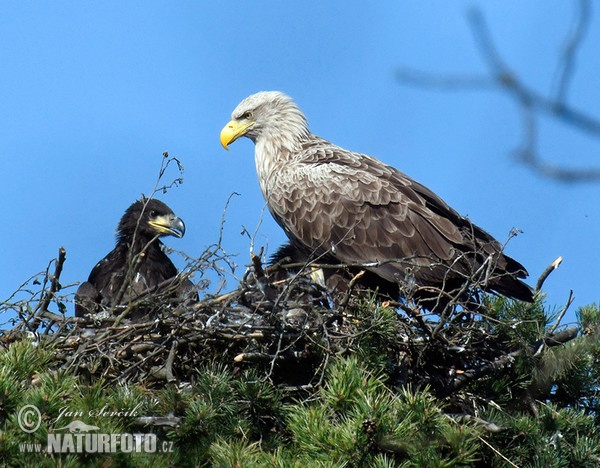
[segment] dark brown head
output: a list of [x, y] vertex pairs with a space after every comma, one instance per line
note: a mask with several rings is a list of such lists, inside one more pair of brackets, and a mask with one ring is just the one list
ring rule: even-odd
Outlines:
[[148, 240], [157, 235], [161, 237], [170, 235], [179, 238], [183, 237], [185, 233], [185, 224], [166, 204], [156, 199], [148, 199], [144, 198], [137, 201], [128, 208], [119, 223], [117, 230], [117, 242], [128, 241], [136, 234], [142, 240]]

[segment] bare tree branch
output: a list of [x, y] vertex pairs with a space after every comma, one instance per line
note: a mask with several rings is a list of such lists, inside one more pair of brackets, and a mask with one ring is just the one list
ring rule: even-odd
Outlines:
[[540, 291], [545, 281], [552, 272], [559, 268], [563, 260], [562, 256], [557, 257], [542, 273], [538, 279], [534, 291], [536, 292]]
[[573, 27], [565, 41], [561, 58], [557, 65], [556, 75], [557, 75], [556, 83], [555, 100], [558, 102], [565, 102], [567, 99], [568, 88], [572, 78], [575, 68], [575, 61], [577, 52], [587, 33], [591, 17], [591, 4], [589, 0], [578, 0], [575, 15], [575, 19]]
[[547, 116], [563, 125], [596, 138], [600, 138], [600, 118], [574, 107], [567, 102], [568, 93], [575, 72], [576, 56], [584, 40], [590, 24], [592, 13], [591, 2], [587, 0], [578, 0], [574, 24], [566, 39], [556, 67], [556, 83], [554, 92], [547, 96], [526, 85], [522, 79], [504, 61], [495, 44], [490, 31], [480, 10], [471, 9], [466, 17], [483, 61], [487, 64], [489, 76], [447, 75], [422, 72], [403, 67], [397, 71], [396, 77], [401, 83], [450, 91], [471, 90], [500, 89], [511, 97], [517, 104], [521, 112], [523, 133], [521, 143], [516, 152], [519, 161], [537, 173], [545, 177], [564, 182], [587, 182], [600, 180], [600, 167], [571, 168], [562, 164], [554, 164], [549, 162], [538, 153], [538, 119], [542, 116]]

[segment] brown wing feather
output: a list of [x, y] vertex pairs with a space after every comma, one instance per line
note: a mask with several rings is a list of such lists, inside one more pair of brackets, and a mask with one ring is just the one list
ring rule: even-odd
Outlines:
[[[499, 267], [506, 268], [509, 258], [499, 254], [500, 246], [491, 236], [462, 217], [432, 192], [397, 170], [368, 156], [347, 151], [317, 137], [307, 140], [299, 155], [278, 169], [270, 181], [267, 202], [273, 215], [286, 231], [289, 237], [297, 240], [317, 254], [330, 252], [343, 263], [361, 263], [401, 259], [405, 261], [385, 265], [376, 269], [377, 274], [390, 281], [402, 280], [407, 268], [411, 268], [419, 281], [427, 283], [441, 282], [448, 277], [450, 264], [455, 275], [461, 276], [469, 273], [489, 255], [498, 255]], [[464, 252], [482, 251], [478, 258], [466, 255], [455, 260]], [[524, 273], [524, 269], [515, 261], [511, 268]]]

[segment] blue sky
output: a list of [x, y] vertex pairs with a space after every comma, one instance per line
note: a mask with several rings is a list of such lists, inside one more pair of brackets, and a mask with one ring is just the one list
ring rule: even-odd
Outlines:
[[[562, 306], [572, 288], [576, 298], [568, 320], [578, 306], [598, 301], [600, 217], [598, 210], [600, 184], [567, 185], [543, 179], [520, 165], [512, 155], [521, 136], [519, 109], [500, 92], [444, 92], [403, 86], [394, 77], [401, 65], [439, 73], [487, 73], [467, 24], [466, 12], [472, 1], [364, 2], [348, 1], [158, 2], [1, 2], [0, 7], [0, 103], [0, 138], [3, 215], [0, 299], [6, 299], [26, 278], [43, 269], [63, 245], [68, 253], [61, 281], [64, 285], [85, 280], [92, 266], [114, 247], [114, 230], [123, 211], [142, 194], [152, 192], [164, 150], [179, 158], [185, 168], [183, 184], [160, 196], [187, 224], [184, 239], [166, 238], [166, 244], [195, 258], [218, 239], [222, 213], [230, 193], [237, 192], [227, 211], [222, 246], [239, 263], [238, 277], [249, 260], [250, 239], [240, 231], [256, 232], [254, 244], [273, 252], [286, 238], [267, 213], [261, 223], [264, 204], [256, 179], [251, 141], [239, 140], [226, 152], [219, 146], [219, 132], [240, 100], [259, 90], [282, 90], [294, 98], [306, 114], [313, 132], [343, 147], [373, 155], [430, 187], [460, 212], [504, 242], [513, 227], [525, 231], [509, 243], [507, 252], [529, 268], [531, 285], [550, 262], [562, 254], [565, 263], [545, 282], [549, 305]], [[539, 1], [520, 2], [482, 1], [481, 8], [505, 60], [532, 87], [546, 93], [554, 85], [556, 59], [574, 17], [571, 3]], [[569, 96], [572, 104], [600, 117], [600, 90], [598, 86], [600, 21], [592, 22], [587, 40], [578, 54], [577, 70]], [[544, 119], [541, 129], [541, 149], [550, 160], [575, 164], [597, 162], [598, 142]], [[184, 259], [174, 256], [177, 265], [184, 266]], [[165, 180], [180, 175], [169, 171]], [[233, 276], [227, 287], [236, 287]]]

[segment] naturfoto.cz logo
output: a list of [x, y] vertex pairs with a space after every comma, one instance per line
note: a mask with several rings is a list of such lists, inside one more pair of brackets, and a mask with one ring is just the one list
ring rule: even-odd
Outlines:
[[[99, 426], [91, 425], [79, 419], [73, 419], [70, 423], [52, 429], [48, 432], [46, 448], [39, 444], [21, 444], [20, 448], [22, 452], [49, 453], [139, 453], [173, 452], [173, 443], [169, 441], [159, 442], [155, 434], [151, 433], [102, 433]], [[33, 405], [26, 405], [19, 411], [17, 417], [19, 426], [24, 432], [32, 433], [38, 430], [41, 424], [42, 417], [38, 408]], [[100, 415], [121, 414], [135, 415], [136, 406], [134, 410], [123, 412], [108, 411], [104, 407]], [[60, 414], [53, 423], [55, 423], [66, 415], [73, 415], [82, 416], [82, 412], [71, 412], [61, 409]], [[93, 415], [98, 415], [96, 410]]]

